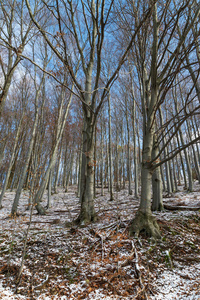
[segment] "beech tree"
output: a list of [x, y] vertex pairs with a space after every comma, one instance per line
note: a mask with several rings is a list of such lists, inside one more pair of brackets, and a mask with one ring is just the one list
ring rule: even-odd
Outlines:
[[[76, 177], [79, 172], [78, 192], [81, 204], [81, 210], [77, 222], [83, 224], [96, 220], [97, 216], [94, 208], [95, 180], [99, 181], [99, 173], [101, 173], [101, 183], [103, 195], [103, 175], [105, 171], [104, 182], [108, 183], [112, 201], [113, 197], [112, 183], [115, 178], [117, 188], [125, 188], [127, 177], [129, 182], [129, 194], [131, 194], [131, 178], [133, 173], [130, 167], [133, 154], [134, 156], [135, 196], [139, 197], [138, 184], [138, 167], [141, 161], [141, 191], [140, 206], [130, 230], [138, 235], [144, 229], [149, 235], [160, 237], [158, 225], [152, 215], [151, 209], [162, 210], [162, 182], [167, 183], [164, 188], [169, 194], [177, 190], [177, 177], [181, 178], [181, 172], [176, 166], [176, 160], [181, 162], [185, 184], [189, 181], [188, 190], [193, 190], [191, 162], [195, 165], [197, 174], [199, 174], [199, 148], [196, 144], [199, 140], [199, 121], [195, 115], [199, 112], [199, 52], [198, 48], [199, 38], [199, 22], [200, 3], [195, 0], [164, 1], [82, 0], [57, 0], [45, 1], [25, 0], [20, 4], [14, 0], [9, 2], [9, 13], [5, 9], [6, 4], [1, 0], [3, 20], [0, 45], [7, 63], [2, 60], [1, 67], [4, 83], [8, 79], [7, 88], [11, 83], [11, 74], [22, 59], [27, 59], [35, 64], [35, 75], [38, 67], [44, 72], [41, 81], [36, 75], [35, 86], [35, 124], [33, 132], [29, 135], [30, 147], [24, 146], [19, 150], [20, 160], [25, 159], [25, 167], [20, 177], [15, 170], [14, 179], [7, 175], [3, 192], [10, 177], [14, 187], [18, 186], [13, 213], [16, 213], [17, 203], [23, 186], [27, 186], [31, 176], [32, 163], [37, 161], [37, 165], [44, 173], [36, 179], [39, 188], [35, 196], [35, 206], [40, 214], [44, 214], [45, 210], [40, 203], [48, 183], [49, 203], [52, 184], [55, 190], [60, 181], [67, 191], [68, 183], [77, 182]], [[70, 142], [70, 148], [66, 149], [69, 144], [65, 139], [68, 126], [67, 119], [72, 99], [78, 102], [81, 109], [82, 141], [77, 145], [77, 137], [73, 137]], [[44, 57], [34, 61], [27, 51], [27, 57], [22, 53], [28, 37], [31, 32], [37, 32], [37, 37], [41, 44], [48, 48], [49, 65], [46, 66]], [[48, 76], [52, 76], [58, 85], [49, 100], [50, 107], [39, 104], [39, 96], [46, 100], [45, 92]], [[98, 146], [98, 114], [102, 112], [101, 129], [101, 155]], [[11, 165], [6, 168], [11, 173], [11, 168], [19, 170], [20, 166], [17, 162], [17, 154], [11, 156]], [[19, 25], [20, 39], [16, 38], [13, 27], [17, 20], [20, 10]], [[118, 97], [124, 110], [109, 102]], [[96, 164], [98, 154], [101, 161], [101, 172]], [[102, 108], [108, 99], [109, 112]], [[2, 143], [2, 149], [6, 149], [8, 138]], [[8, 91], [2, 86], [3, 98]], [[140, 155], [140, 145], [142, 141], [142, 159]], [[111, 128], [113, 118], [117, 124]], [[108, 115], [108, 127], [104, 121]], [[106, 159], [103, 158], [103, 153], [106, 148]], [[134, 154], [131, 147], [132, 140], [134, 147]], [[116, 156], [116, 160], [112, 159], [111, 154]], [[153, 203], [150, 202], [153, 190]], [[114, 137], [107, 138], [113, 132]], [[192, 144], [191, 150], [185, 150]], [[191, 130], [186, 135], [186, 129]], [[131, 113], [133, 123], [131, 127]], [[187, 172], [184, 170], [187, 163]], [[22, 40], [22, 46], [18, 43]]]
[[[39, 100], [42, 87], [44, 83], [45, 77], [46, 74], [44, 72], [42, 75], [39, 83], [37, 85], [37, 76], [36, 69], [35, 67], [34, 81], [34, 85], [35, 97], [34, 101], [35, 106], [34, 121], [31, 136], [29, 143], [29, 145], [24, 162], [24, 164], [21, 172], [19, 178], [20, 176], [19, 183], [17, 189], [12, 207], [11, 213], [12, 215], [16, 214], [19, 201], [22, 190], [25, 180], [26, 174], [30, 161], [33, 148], [38, 126], [39, 118]], [[47, 53], [46, 56], [44, 60], [44, 68], [45, 70], [48, 63], [47, 58]]]
[[[108, 37], [107, 28], [111, 19], [114, 0], [106, 1], [95, 0], [87, 1], [82, 0], [80, 1], [60, 1], [56, 0], [51, 2], [43, 1], [39, 4], [34, 1], [25, 0], [31, 19], [43, 36], [44, 38], [59, 60], [67, 68], [75, 86], [76, 94], [82, 102], [82, 106], [84, 118], [83, 131], [83, 148], [81, 177], [80, 188], [81, 212], [77, 222], [84, 223], [94, 221], [96, 217], [94, 206], [93, 192], [94, 178], [93, 172], [94, 166], [93, 156], [94, 150], [94, 134], [97, 117], [101, 107], [108, 93], [110, 87], [116, 79], [116, 77], [133, 43], [137, 32], [146, 18], [151, 12], [151, 3], [147, 8], [130, 39], [127, 47], [121, 51], [119, 58], [115, 61], [116, 65], [108, 78], [104, 78], [102, 71], [102, 58], [106, 59], [105, 50], [105, 41]], [[80, 59], [80, 66], [75, 77], [74, 62]], [[48, 28], [43, 28], [45, 17], [49, 18], [50, 23]], [[44, 18], [41, 19], [37, 16], [43, 13]]]
[[[19, 141], [22, 134], [25, 112], [27, 104], [27, 89], [29, 88], [27, 85], [26, 75], [25, 77], [24, 75], [23, 82], [20, 84], [22, 85], [20, 89], [20, 95], [18, 95], [18, 100], [20, 104], [21, 101], [21, 113], [19, 117], [19, 120], [16, 124], [16, 134], [14, 139], [14, 143], [12, 145], [12, 151], [11, 156], [9, 159], [9, 163], [7, 171], [6, 169], [6, 174], [5, 179], [3, 184], [2, 189], [0, 196], [0, 208], [2, 208], [2, 200], [4, 196], [8, 183], [11, 173], [12, 168], [18, 152], [17, 148], [19, 149], [20, 142]], [[22, 138], [21, 141], [23, 140]]]
[[[24, 5], [24, 0], [20, 1], [13, 0], [7, 1], [1, 0], [0, 3], [1, 10], [0, 33], [0, 70], [1, 74], [0, 97], [0, 117], [5, 104], [14, 73], [21, 60], [21, 55], [23, 52], [26, 45], [31, 37], [34, 33], [32, 29], [32, 21], [26, 18], [26, 13]], [[24, 25], [26, 21], [26, 27]]]
[[[157, 112], [166, 98], [166, 96], [173, 85], [178, 72], [184, 67], [183, 62], [185, 61], [184, 48], [184, 43], [191, 35], [191, 31], [194, 25], [198, 20], [200, 9], [200, 4], [197, 5], [193, 2], [191, 7], [191, 1], [180, 1], [179, 6], [174, 6], [172, 1], [167, 1], [165, 6], [155, 4], [153, 12], [149, 25], [146, 22], [146, 28], [144, 27], [145, 32], [151, 35], [151, 38], [145, 41], [138, 32], [138, 46], [137, 50], [139, 61], [139, 67], [142, 89], [143, 134], [142, 170], [141, 173], [141, 195], [140, 206], [132, 225], [131, 231], [137, 234], [144, 230], [150, 235], [156, 237], [160, 237], [159, 228], [156, 221], [152, 216], [151, 209], [151, 194], [152, 174], [165, 162], [173, 158], [180, 151], [185, 147], [189, 146], [189, 143], [181, 148], [172, 150], [165, 159], [160, 159], [162, 151], [165, 149], [172, 139], [176, 131], [183, 124], [184, 120], [193, 114], [199, 108], [190, 109], [190, 112], [185, 112], [183, 108], [179, 114], [181, 119], [176, 119], [175, 125], [176, 130], [173, 130], [173, 124], [169, 132], [170, 134], [161, 150], [156, 150], [158, 141], [158, 131], [156, 131], [156, 118]], [[180, 23], [182, 24], [179, 39], [176, 38], [180, 27], [176, 24]], [[188, 46], [189, 52], [195, 41], [194, 38]], [[161, 183], [160, 177], [155, 183]], [[147, 42], [152, 44], [147, 49]], [[187, 21], [182, 23], [183, 16]], [[190, 87], [190, 94], [194, 87]], [[184, 105], [186, 105], [188, 99], [186, 98]], [[173, 51], [170, 45], [173, 43]], [[150, 58], [150, 64], [146, 60]], [[133, 11], [136, 12], [136, 6]], [[135, 18], [137, 23], [137, 14]], [[190, 101], [196, 98], [194, 96]], [[189, 12], [192, 8], [192, 13]], [[149, 52], [144, 52], [148, 49]], [[172, 7], [174, 8], [172, 13]]]

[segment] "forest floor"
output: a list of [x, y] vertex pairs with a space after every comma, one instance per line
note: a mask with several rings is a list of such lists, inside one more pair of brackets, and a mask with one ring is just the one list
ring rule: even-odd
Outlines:
[[[166, 210], [161, 213], [154, 213], [159, 223], [163, 239], [157, 241], [142, 236], [138, 239], [129, 236], [128, 227], [138, 208], [138, 200], [131, 196], [127, 196], [127, 190], [123, 190], [115, 194], [115, 201], [109, 201], [109, 195], [106, 191], [105, 196], [100, 196], [99, 188], [95, 202], [95, 206], [99, 219], [96, 223], [80, 227], [73, 226], [66, 228], [65, 222], [74, 220], [78, 215], [80, 206], [75, 193], [75, 187], [70, 187], [68, 194], [61, 192], [52, 196], [52, 206], [45, 216], [39, 216], [34, 209], [28, 237], [26, 253], [20, 282], [16, 292], [16, 281], [20, 266], [24, 245], [24, 241], [29, 223], [30, 211], [26, 210], [29, 194], [25, 190], [20, 200], [19, 209], [19, 216], [11, 219], [9, 216], [15, 192], [7, 192], [3, 202], [4, 208], [0, 210], [0, 299], [48, 299], [77, 299], [149, 299], [154, 300], [165, 299], [200, 299], [200, 186], [196, 182], [194, 192], [189, 193], [180, 188], [180, 192], [164, 199], [164, 203], [171, 206], [178, 206], [185, 210]], [[199, 207], [197, 211], [188, 210], [192, 207]], [[44, 197], [44, 205], [46, 205], [46, 198]]]

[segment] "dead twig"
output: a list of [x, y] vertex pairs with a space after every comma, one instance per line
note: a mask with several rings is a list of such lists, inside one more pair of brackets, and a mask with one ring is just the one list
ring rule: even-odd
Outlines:
[[40, 290], [44, 289], [47, 284], [48, 284], [49, 280], [50, 280], [48, 275], [47, 275], [45, 280], [39, 285], [34, 287], [33, 289], [36, 290]]
[[144, 294], [146, 300], [147, 298], [148, 300], [148, 296], [145, 290], [146, 288], [144, 284], [143, 285], [143, 281], [139, 265], [139, 258], [138, 253], [133, 240], [132, 241], [132, 248], [135, 254], [135, 267], [136, 271], [139, 281], [141, 289], [141, 291], [140, 292]]

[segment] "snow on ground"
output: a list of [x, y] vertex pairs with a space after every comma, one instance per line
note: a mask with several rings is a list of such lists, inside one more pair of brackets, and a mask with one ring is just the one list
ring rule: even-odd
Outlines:
[[[21, 282], [18, 289], [18, 294], [14, 295], [15, 281], [20, 265], [26, 231], [28, 227], [30, 211], [26, 210], [29, 194], [25, 191], [20, 200], [18, 212], [20, 216], [14, 219], [9, 218], [15, 192], [7, 192], [3, 201], [3, 207], [0, 211], [0, 299], [32, 299], [45, 300], [98, 299], [143, 299], [144, 293], [152, 300], [170, 300], [174, 299], [183, 300], [193, 300], [200, 299], [200, 211], [179, 210], [167, 211], [155, 214], [162, 232], [162, 240], [158, 242], [142, 237], [138, 240], [129, 237], [127, 229], [138, 207], [138, 200], [132, 196], [128, 196], [125, 189], [115, 195], [115, 201], [110, 202], [108, 192], [103, 197], [98, 194], [94, 204], [100, 220], [94, 224], [80, 228], [75, 226], [68, 228], [64, 226], [65, 222], [72, 222], [78, 215], [80, 206], [73, 186], [68, 193], [61, 192], [52, 196], [53, 204], [45, 216], [39, 216], [34, 212], [30, 229], [25, 260]], [[168, 198], [164, 198], [164, 203], [174, 206], [200, 207], [200, 186], [196, 183], [194, 192], [188, 193], [182, 190]], [[136, 257], [132, 247], [134, 242], [139, 259], [138, 263], [141, 282], [136, 271]], [[48, 274], [49, 278], [47, 283], [43, 285]], [[43, 205], [47, 202], [46, 195], [43, 200]]]
[[180, 300], [178, 299], [185, 300], [200, 300], [200, 264], [196, 264], [188, 267], [184, 267], [184, 270], [180, 271], [180, 270], [176, 268], [172, 270], [166, 270], [161, 273], [156, 282], [157, 292], [158, 290], [158, 295], [149, 298], [151, 299], [158, 300], [164, 300], [164, 299], [168, 300], [175, 299]]

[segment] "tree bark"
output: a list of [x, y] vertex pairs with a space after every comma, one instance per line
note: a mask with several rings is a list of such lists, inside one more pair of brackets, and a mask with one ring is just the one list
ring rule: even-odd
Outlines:
[[[152, 184], [153, 196], [152, 207], [152, 211], [162, 211], [163, 209], [163, 205], [162, 190], [163, 192], [162, 185], [162, 181], [161, 176], [160, 167], [159, 167], [154, 170], [152, 178]], [[154, 136], [154, 140], [152, 154], [152, 158], [157, 157], [158, 153], [159, 153], [158, 148], [157, 140], [155, 134]]]
[[37, 129], [39, 116], [38, 100], [39, 98], [41, 88], [43, 83], [44, 77], [42, 79], [39, 87], [36, 91], [35, 102], [35, 118], [32, 130], [32, 132], [29, 145], [24, 164], [20, 177], [19, 182], [11, 210], [11, 214], [13, 215], [17, 213], [17, 209], [20, 197], [24, 183], [31, 156], [32, 152]]
[[110, 98], [110, 94], [109, 92], [108, 101], [108, 106], [109, 122], [109, 149], [108, 147], [109, 151], [109, 179], [110, 195], [110, 199], [108, 200], [112, 201], [114, 200], [113, 191], [113, 174], [112, 157], [112, 146], [111, 129], [111, 115]]
[[79, 224], [84, 224], [95, 221], [97, 216], [96, 217], [96, 213], [94, 209], [94, 197], [93, 193], [94, 189], [93, 190], [94, 178], [94, 164], [93, 160], [94, 146], [94, 126], [91, 125], [91, 121], [90, 118], [86, 118], [84, 121], [83, 143], [82, 166], [82, 170], [81, 174], [82, 178], [81, 201], [81, 209], [80, 214], [76, 222], [81, 223]]
[[[48, 182], [50, 172], [53, 167], [54, 167], [57, 153], [59, 144], [62, 138], [63, 133], [65, 126], [69, 110], [69, 108], [71, 104], [72, 97], [72, 93], [70, 93], [69, 100], [67, 106], [63, 112], [63, 107], [65, 100], [65, 88], [63, 87], [61, 94], [61, 102], [59, 110], [59, 114], [57, 127], [56, 134], [56, 139], [55, 144], [52, 151], [48, 166], [44, 175], [43, 179], [34, 199], [35, 205], [36, 208], [39, 214], [43, 215], [45, 214], [45, 210], [40, 203], [45, 190]], [[73, 89], [73, 84], [72, 86], [72, 91]]]
[[26, 108], [23, 108], [22, 116], [21, 116], [17, 129], [15, 140], [14, 142], [13, 149], [9, 164], [5, 179], [2, 190], [0, 197], [0, 208], [2, 208], [2, 202], [8, 183], [11, 173], [13, 165], [14, 167], [15, 158], [17, 155], [19, 150], [18, 150], [16, 155], [17, 144], [18, 146], [19, 137], [21, 132], [23, 119], [25, 111], [23, 110]]
[[128, 138], [127, 145], [127, 166], [128, 188], [128, 194], [131, 195], [132, 195], [131, 182], [131, 167], [130, 150], [130, 130], [129, 126], [128, 111], [127, 99], [125, 99], [126, 109], [126, 117], [127, 133], [127, 140]]
[[[155, 238], [160, 238], [160, 232], [159, 227], [156, 220], [152, 215], [151, 210], [151, 195], [152, 173], [152, 167], [150, 163], [152, 157], [153, 145], [153, 141], [155, 132], [155, 121], [154, 117], [156, 106], [158, 99], [158, 89], [157, 66], [158, 38], [159, 26], [157, 19], [157, 7], [155, 3], [153, 13], [153, 39], [152, 46], [151, 69], [151, 93], [149, 87], [146, 80], [142, 81], [144, 82], [143, 89], [144, 89], [143, 96], [143, 101], [142, 105], [143, 109], [143, 144], [142, 159], [141, 182], [141, 197], [139, 209], [131, 225], [130, 230], [131, 234], [135, 233], [136, 237], [141, 233], [139, 232], [145, 231], [146, 234]], [[148, 96], [150, 93], [151, 97]]]
[[101, 170], [100, 172], [101, 176], [100, 174], [101, 180], [100, 178], [101, 182], [101, 196], [104, 196], [104, 175], [103, 177], [104, 169], [104, 154], [103, 156], [104, 150], [104, 143], [103, 128], [103, 112], [101, 115]]

